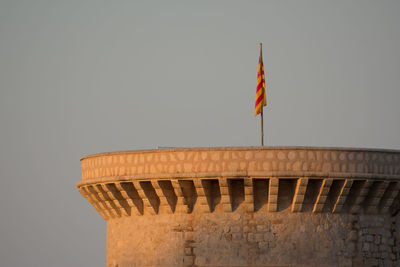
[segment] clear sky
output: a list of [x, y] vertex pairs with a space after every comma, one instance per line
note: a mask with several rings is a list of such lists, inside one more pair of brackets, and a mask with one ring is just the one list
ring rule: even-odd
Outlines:
[[266, 145], [364, 147], [400, 149], [400, 1], [85, 1], [30, 1], [0, 0], [0, 265], [9, 267], [32, 266], [105, 266], [106, 238], [106, 224], [85, 199], [81, 197], [75, 185], [80, 179], [80, 158], [88, 154], [107, 151], [152, 148], [159, 146], [240, 146], [259, 145], [259, 118], [253, 117], [254, 110], [259, 42], [263, 42], [263, 52], [268, 88], [264, 122]]

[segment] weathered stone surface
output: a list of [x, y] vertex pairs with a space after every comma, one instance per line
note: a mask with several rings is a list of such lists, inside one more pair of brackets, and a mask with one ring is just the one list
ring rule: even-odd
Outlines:
[[[238, 176], [267, 177], [271, 176], [290, 177], [310, 177], [314, 176], [323, 177], [329, 176], [345, 178], [367, 177], [382, 178], [400, 178], [400, 160], [399, 151], [387, 150], [324, 148], [284, 147], [279, 148], [257, 147], [234, 147], [232, 148], [204, 148], [170, 149], [139, 151], [129, 151], [105, 153], [89, 156], [82, 159], [82, 181], [106, 179], [112, 176], [118, 176], [122, 179], [127, 176], [131, 178], [163, 178], [200, 176], [207, 177], [219, 174], [227, 177]], [[331, 166], [341, 165], [339, 172]], [[303, 166], [301, 172], [297, 167], [301, 161]], [[339, 153], [339, 157], [328, 155], [335, 155]]]
[[400, 220], [398, 213], [400, 209], [400, 152], [388, 150], [305, 148], [253, 148], [229, 148], [179, 149], [106, 153], [90, 156], [82, 159], [82, 181], [78, 183], [79, 191], [94, 207], [107, 222], [107, 266], [113, 267], [138, 266], [340, 266], [399, 266]]
[[[341, 241], [340, 231], [346, 236], [353, 232], [349, 223], [349, 215], [335, 216], [317, 216], [311, 213], [292, 213], [288, 211], [279, 213], [260, 212], [250, 221], [243, 216], [240, 220], [232, 220], [233, 213], [226, 213], [222, 211], [203, 214], [194, 212], [193, 214], [162, 214], [155, 216], [149, 215], [121, 218], [108, 221], [107, 246], [107, 260], [108, 266], [160, 266], [184, 266], [194, 262], [199, 266], [263, 266], [266, 262], [272, 265], [338, 266], [343, 260], [339, 255], [351, 257], [357, 256], [357, 252], [349, 248]], [[266, 233], [265, 228], [252, 227], [253, 219], [256, 225], [269, 225], [272, 221], [279, 222], [279, 227]], [[370, 252], [372, 248], [372, 242], [363, 242], [362, 252], [366, 251]], [[247, 233], [247, 238], [241, 238], [245, 226], [253, 230]], [[238, 233], [226, 233], [226, 229], [236, 229]], [[243, 207], [234, 212], [241, 213], [247, 212]], [[321, 225], [325, 225], [318, 233], [314, 230]], [[298, 231], [300, 226], [304, 227], [305, 231]], [[186, 232], [192, 226], [194, 231]], [[122, 265], [128, 261], [132, 265]]]

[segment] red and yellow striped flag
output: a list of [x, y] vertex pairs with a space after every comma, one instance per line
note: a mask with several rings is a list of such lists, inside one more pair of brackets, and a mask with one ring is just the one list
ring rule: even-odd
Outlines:
[[256, 94], [255, 109], [255, 116], [256, 116], [260, 113], [261, 113], [263, 106], [267, 105], [266, 99], [265, 84], [265, 79], [263, 62], [262, 57], [262, 50], [260, 46], [260, 54], [258, 67], [257, 84]]

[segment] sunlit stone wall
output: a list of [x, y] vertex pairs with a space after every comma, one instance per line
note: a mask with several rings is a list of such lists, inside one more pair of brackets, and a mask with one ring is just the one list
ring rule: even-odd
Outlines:
[[282, 147], [274, 148], [244, 147], [240, 148], [200, 148], [118, 152], [93, 155], [82, 159], [82, 181], [77, 185], [80, 191], [107, 222], [107, 266], [346, 266], [395, 266], [399, 263], [399, 227], [400, 151], [359, 149]]

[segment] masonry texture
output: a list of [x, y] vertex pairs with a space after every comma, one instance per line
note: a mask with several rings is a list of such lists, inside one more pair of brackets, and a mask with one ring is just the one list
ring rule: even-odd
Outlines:
[[107, 266], [113, 267], [136, 266], [400, 266], [400, 215], [400, 151], [386, 150], [326, 148], [275, 147], [234, 147], [230, 148], [199, 148], [117, 152], [92, 155], [82, 159], [82, 181], [78, 183], [79, 190], [107, 222]]

